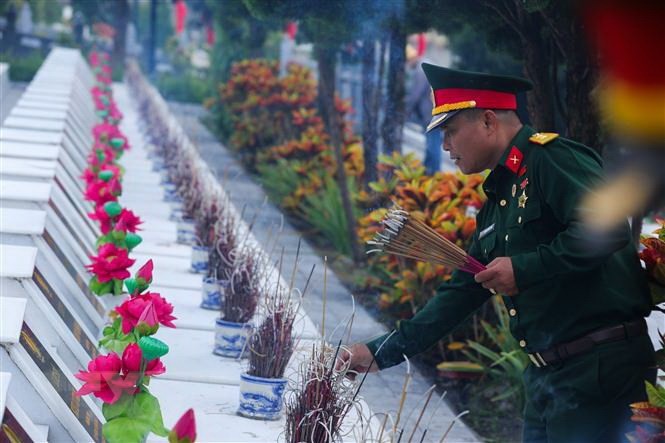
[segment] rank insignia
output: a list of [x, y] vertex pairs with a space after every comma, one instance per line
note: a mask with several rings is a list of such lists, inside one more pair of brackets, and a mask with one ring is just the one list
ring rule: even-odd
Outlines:
[[516, 146], [512, 146], [508, 156], [504, 164], [509, 170], [516, 174], [519, 170], [521, 163], [523, 159], [523, 154]]
[[526, 207], [526, 203], [528, 199], [528, 198], [524, 189], [523, 191], [519, 198], [518, 199], [518, 207], [520, 208], [524, 208]]
[[560, 135], [556, 133], [539, 132], [534, 134], [528, 140], [532, 142], [540, 145], [544, 145], [550, 142], [555, 139]]

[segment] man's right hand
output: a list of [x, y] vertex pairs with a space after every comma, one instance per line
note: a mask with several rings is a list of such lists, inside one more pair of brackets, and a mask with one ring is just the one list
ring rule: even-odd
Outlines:
[[340, 350], [335, 367], [338, 370], [342, 370], [346, 365], [347, 369], [347, 377], [353, 380], [357, 373], [376, 372], [379, 370], [378, 365], [373, 360], [373, 355], [367, 346], [362, 343], [356, 343], [345, 349]]

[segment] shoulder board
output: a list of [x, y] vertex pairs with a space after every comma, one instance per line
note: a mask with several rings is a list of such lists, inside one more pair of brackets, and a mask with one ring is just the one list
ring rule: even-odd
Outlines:
[[530, 142], [542, 145], [544, 145], [559, 137], [559, 134], [555, 133], [538, 132], [538, 133], [533, 134], [529, 139]]

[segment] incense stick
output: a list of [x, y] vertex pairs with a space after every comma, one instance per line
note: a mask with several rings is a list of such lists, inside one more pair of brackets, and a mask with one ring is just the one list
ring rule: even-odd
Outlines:
[[366, 253], [384, 252], [407, 258], [436, 264], [474, 274], [484, 270], [485, 266], [457, 245], [441, 235], [434, 229], [422, 221], [412, 216], [396, 204], [387, 213], [382, 222], [383, 230], [375, 235], [374, 239], [366, 243], [377, 247]]

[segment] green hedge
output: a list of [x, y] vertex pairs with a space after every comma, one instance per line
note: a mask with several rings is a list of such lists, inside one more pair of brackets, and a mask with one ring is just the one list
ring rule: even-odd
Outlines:
[[45, 59], [38, 53], [33, 53], [27, 56], [16, 56], [12, 54], [4, 53], [0, 53], [0, 62], [7, 63], [9, 64], [9, 72], [10, 80], [14, 82], [30, 82]]

